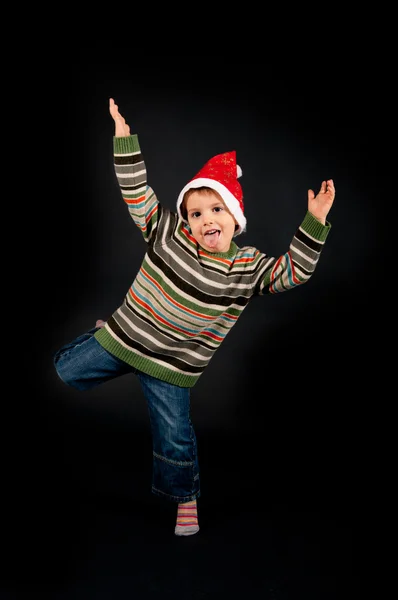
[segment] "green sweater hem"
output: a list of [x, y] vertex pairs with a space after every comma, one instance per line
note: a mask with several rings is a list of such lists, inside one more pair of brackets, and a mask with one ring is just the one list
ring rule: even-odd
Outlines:
[[200, 375], [193, 376], [175, 372], [165, 366], [156, 363], [121, 346], [108, 332], [105, 327], [95, 332], [94, 336], [104, 349], [114, 356], [140, 371], [155, 378], [180, 387], [193, 387], [199, 378]]

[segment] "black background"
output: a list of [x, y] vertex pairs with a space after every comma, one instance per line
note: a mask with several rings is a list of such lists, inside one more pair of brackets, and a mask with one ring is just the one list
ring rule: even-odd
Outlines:
[[[354, 598], [359, 591], [361, 524], [370, 494], [369, 472], [376, 436], [374, 407], [364, 400], [380, 383], [378, 297], [386, 283], [381, 271], [387, 238], [380, 229], [387, 219], [382, 192], [386, 177], [380, 140], [388, 125], [388, 84], [376, 64], [365, 57], [312, 63], [291, 59], [277, 63], [259, 56], [239, 61], [212, 56], [146, 59], [125, 54], [112, 58], [87, 50], [59, 65], [39, 102], [26, 153], [37, 166], [23, 219], [18, 220], [26, 259], [19, 288], [20, 308], [11, 321], [20, 359], [12, 365], [15, 415], [8, 449], [10, 478], [6, 522], [9, 528], [5, 590], [18, 589], [30, 598], [47, 596], [55, 599], [157, 597], [203, 598], [224, 591], [259, 592], [270, 598]], [[146, 408], [137, 380], [128, 376], [83, 395], [66, 387], [56, 378], [51, 355], [64, 343], [92, 327], [98, 317], [105, 319], [119, 306], [140, 265], [146, 245], [125, 209], [115, 178], [112, 157], [113, 122], [107, 108], [112, 96], [134, 132], [138, 133], [148, 172], [148, 180], [161, 202], [173, 209], [179, 191], [211, 156], [235, 148], [242, 172], [247, 232], [236, 239], [238, 245], [251, 244], [273, 256], [284, 253], [307, 208], [307, 188], [318, 189], [323, 179], [334, 178], [337, 196], [329, 216], [332, 227], [315, 275], [306, 285], [286, 294], [253, 300], [191, 393], [201, 466], [202, 494], [199, 504], [200, 534], [184, 541], [173, 537], [175, 506], [161, 503], [150, 494], [151, 444]]]

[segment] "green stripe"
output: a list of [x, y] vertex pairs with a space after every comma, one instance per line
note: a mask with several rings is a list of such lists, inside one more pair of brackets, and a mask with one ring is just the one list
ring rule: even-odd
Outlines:
[[155, 363], [149, 359], [138, 355], [120, 345], [108, 332], [105, 328], [101, 328], [94, 334], [99, 343], [109, 352], [121, 360], [133, 367], [151, 376], [181, 387], [193, 387], [201, 375], [192, 375], [184, 374], [180, 372], [176, 372], [164, 366]]

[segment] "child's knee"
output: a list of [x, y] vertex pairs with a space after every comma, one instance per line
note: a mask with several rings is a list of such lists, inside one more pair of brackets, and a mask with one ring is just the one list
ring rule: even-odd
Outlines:
[[53, 362], [57, 374], [63, 383], [78, 390], [87, 390], [96, 385], [96, 382], [86, 380], [82, 375], [82, 370], [75, 360], [71, 358], [71, 352], [63, 350], [59, 350], [54, 356]]

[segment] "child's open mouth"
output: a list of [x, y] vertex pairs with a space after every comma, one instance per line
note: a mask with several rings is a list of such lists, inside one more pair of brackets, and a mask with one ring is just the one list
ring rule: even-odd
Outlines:
[[210, 247], [215, 247], [218, 241], [220, 234], [220, 230], [216, 229], [212, 229], [205, 232], [204, 236], [206, 239], [206, 244]]

